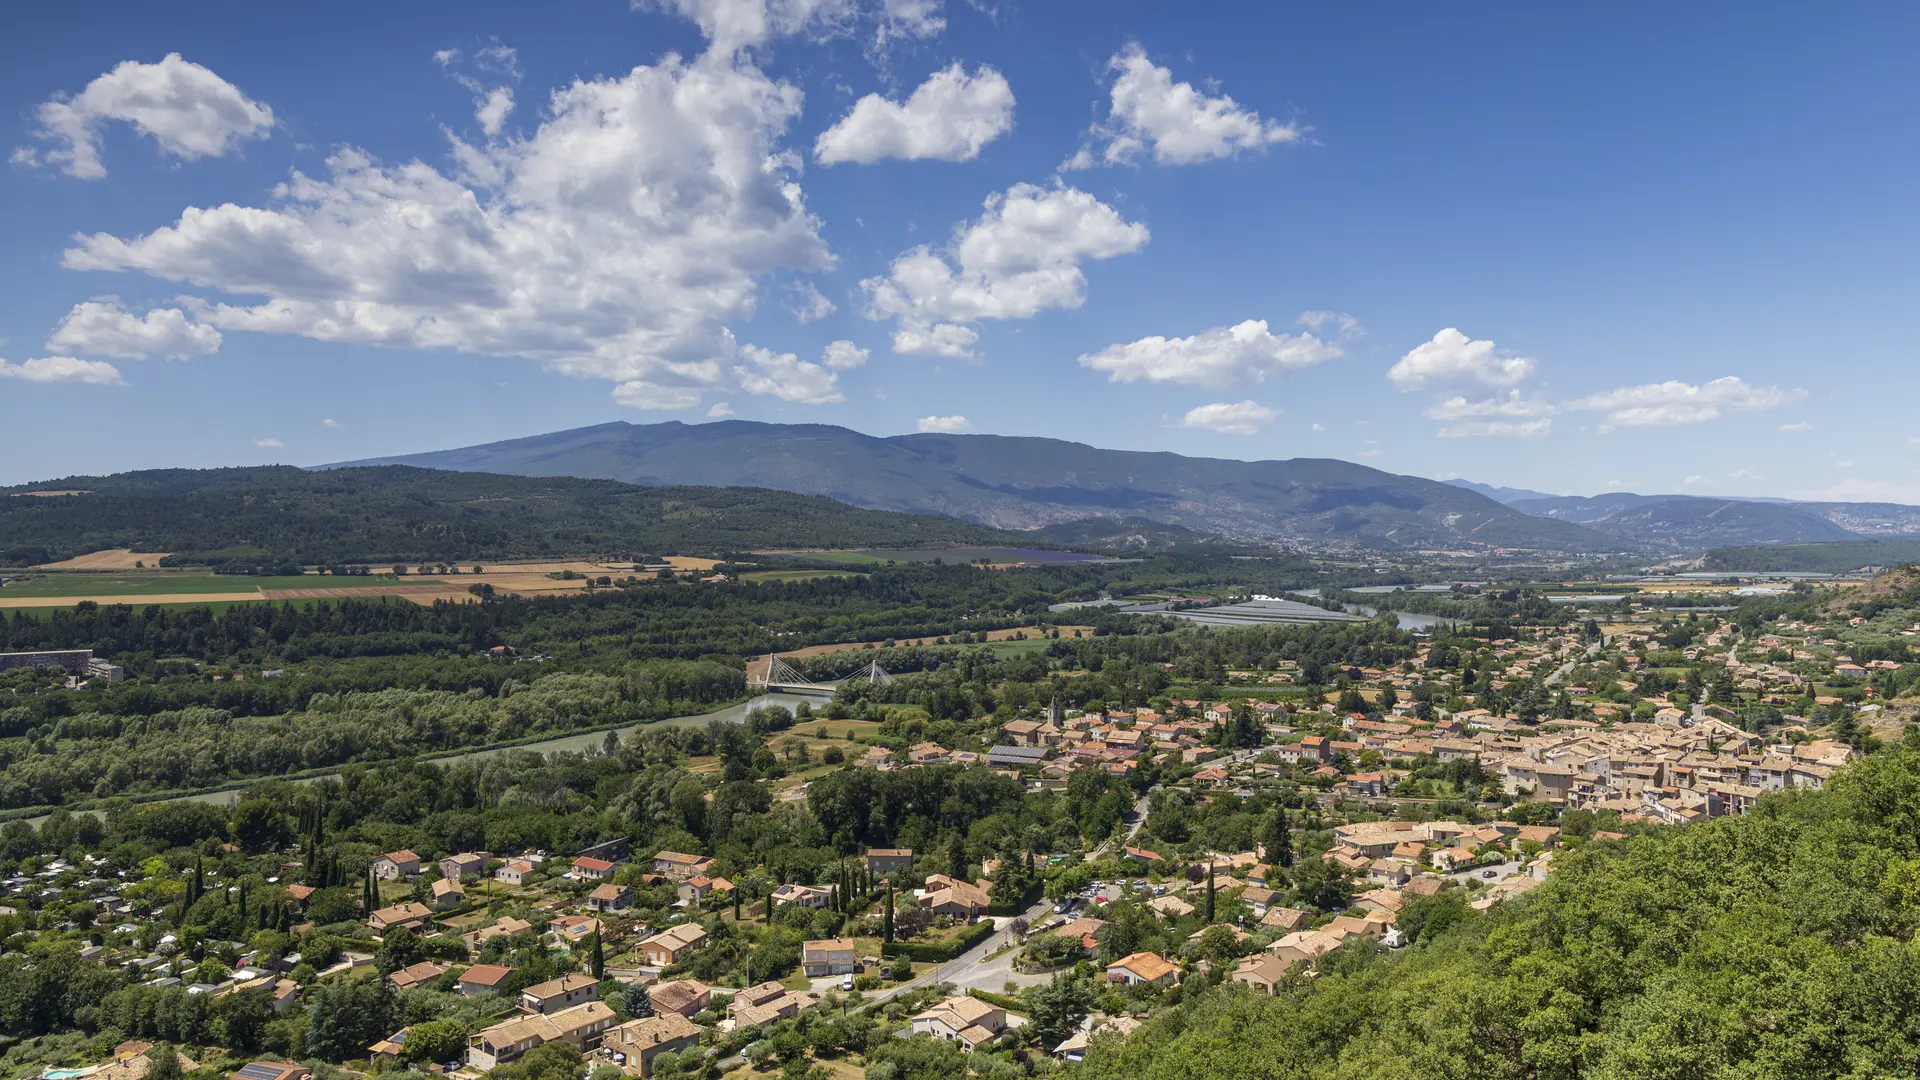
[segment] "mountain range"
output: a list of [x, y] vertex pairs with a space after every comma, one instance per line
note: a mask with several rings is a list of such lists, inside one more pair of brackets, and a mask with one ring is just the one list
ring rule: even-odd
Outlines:
[[787, 425], [728, 420], [704, 424], [618, 422], [456, 449], [346, 463], [350, 465], [400, 464], [461, 471], [609, 479], [650, 486], [755, 487], [829, 497], [858, 507], [945, 515], [996, 528], [1035, 532], [1034, 541], [1103, 549], [1164, 550], [1219, 544], [1288, 542], [1319, 548], [1409, 549], [1483, 547], [1585, 552], [1696, 552], [1723, 546], [1828, 543], [1920, 535], [1920, 507], [1878, 503], [1815, 502], [1613, 492], [1591, 497], [1565, 496], [1457, 479], [1441, 482], [1333, 459], [1247, 461], [1104, 449], [1062, 440], [977, 434], [920, 434], [880, 437], [828, 425]]
[[727, 421], [691, 425], [675, 421], [646, 425], [618, 422], [458, 449], [345, 463], [349, 465], [402, 464], [430, 468], [535, 476], [576, 476], [650, 485], [750, 486], [830, 497], [859, 507], [941, 514], [1001, 529], [1036, 530], [1095, 519], [1112, 519], [1066, 530], [1068, 535], [1139, 535], [1145, 547], [1162, 546], [1172, 534], [1160, 529], [1150, 541], [1141, 525], [1171, 526], [1243, 542], [1290, 542], [1316, 547], [1388, 549], [1500, 547], [1582, 552], [1619, 550], [1622, 543], [1577, 523], [1527, 515], [1480, 493], [1421, 477], [1398, 475], [1332, 458], [1253, 462], [1105, 449], [1054, 439], [985, 435], [923, 434], [877, 437], [834, 426]]
[[1887, 503], [1817, 502], [1770, 498], [1734, 498], [1675, 494], [1658, 495], [1612, 492], [1589, 497], [1553, 495], [1455, 480], [1447, 482], [1481, 492], [1523, 513], [1582, 524], [1622, 541], [1669, 549], [1694, 550], [1707, 547], [1851, 542], [1863, 539], [1920, 535], [1920, 507]]

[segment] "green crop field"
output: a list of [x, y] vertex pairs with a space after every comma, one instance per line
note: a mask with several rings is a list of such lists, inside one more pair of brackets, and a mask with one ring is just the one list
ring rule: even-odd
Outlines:
[[841, 578], [855, 576], [852, 571], [847, 571], [816, 569], [778, 570], [748, 572], [742, 575], [743, 580], [752, 581], [766, 581], [787, 582], [800, 581], [819, 578]]

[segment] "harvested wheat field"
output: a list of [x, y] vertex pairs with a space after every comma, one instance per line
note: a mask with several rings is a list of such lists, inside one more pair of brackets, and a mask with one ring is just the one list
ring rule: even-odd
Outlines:
[[422, 596], [428, 597], [427, 603], [436, 598], [471, 598], [466, 585], [447, 580], [436, 580], [417, 583], [353, 587], [328, 587], [264, 590], [264, 597], [269, 600], [362, 598], [372, 596], [398, 596], [412, 599]]
[[224, 593], [204, 592], [182, 593], [149, 593], [91, 596], [10, 596], [0, 591], [0, 609], [71, 607], [83, 601], [91, 602], [101, 605], [199, 604], [241, 601], [258, 601], [265, 598], [258, 589], [241, 592]]
[[[543, 573], [517, 573], [507, 572], [497, 573], [490, 571], [482, 575], [465, 577], [458, 580], [463, 590], [467, 584], [489, 583], [497, 591], [529, 595], [575, 592], [586, 589], [588, 581], [585, 577], [568, 580], [552, 578]], [[614, 576], [604, 571], [593, 576]]]
[[570, 570], [580, 574], [596, 576], [623, 576], [635, 572], [630, 569], [632, 563], [600, 563], [584, 560], [542, 561], [481, 563], [484, 573], [479, 576], [483, 579], [490, 579], [503, 574], [536, 574], [559, 573]]
[[128, 549], [108, 549], [45, 565], [36, 568], [51, 570], [111, 570], [116, 571], [137, 569], [136, 563], [144, 563], [144, 568], [157, 568], [161, 560], [171, 553], [157, 552], [134, 552]]
[[720, 564], [717, 560], [678, 556], [667, 556], [663, 560], [676, 569], [700, 571], [710, 571]]

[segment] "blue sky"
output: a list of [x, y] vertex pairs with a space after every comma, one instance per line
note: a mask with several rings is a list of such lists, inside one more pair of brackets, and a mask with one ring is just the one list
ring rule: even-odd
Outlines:
[[951, 428], [1235, 458], [1340, 457], [1395, 471], [1585, 494], [1611, 489], [1920, 500], [1920, 427], [1891, 404], [1914, 398], [1920, 89], [1909, 55], [1920, 12], [1901, 5], [1628, 5], [1597, 15], [1525, 5], [1269, 5], [871, 0], [586, 0], [562, 5], [342, 3], [290, 14], [237, 3], [10, 12], [0, 276], [0, 483], [145, 467], [318, 462], [449, 447], [614, 420], [738, 418], [840, 424], [877, 434]]

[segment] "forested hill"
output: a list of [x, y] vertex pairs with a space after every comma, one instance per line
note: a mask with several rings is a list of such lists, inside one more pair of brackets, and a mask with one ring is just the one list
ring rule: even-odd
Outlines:
[[[655, 553], [715, 555], [767, 547], [909, 547], [951, 544], [1032, 544], [1032, 539], [940, 516], [859, 509], [828, 498], [755, 488], [641, 487], [615, 481], [510, 476], [386, 466], [315, 472], [292, 467], [141, 471], [102, 477], [77, 476], [0, 491], [0, 565], [31, 565], [109, 548], [173, 552], [172, 564], [253, 565], [285, 561], [307, 564], [432, 560], [449, 561]], [[28, 496], [29, 491], [82, 491], [77, 495]]]
[[1875, 754], [1849, 767], [1823, 791], [1768, 795], [1754, 813], [1584, 847], [1561, 855], [1549, 880], [1531, 893], [1478, 916], [1437, 897], [1401, 911], [1400, 926], [1420, 939], [1397, 955], [1340, 949], [1315, 980], [1298, 980], [1272, 999], [1241, 992], [1208, 992], [1158, 1014], [1123, 1042], [1097, 1041], [1073, 1080], [1412, 1080], [1635, 1080], [1912, 1077], [1920, 1074], [1920, 850], [1920, 751], [1910, 746]]
[[1880, 539], [1832, 543], [1789, 544], [1715, 548], [1706, 553], [1703, 565], [1707, 570], [1844, 573], [1872, 566], [1891, 566], [1920, 561], [1920, 539]]
[[1572, 523], [1529, 516], [1470, 490], [1333, 459], [1246, 461], [1106, 449], [1050, 438], [924, 433], [881, 438], [830, 425], [789, 425], [731, 420], [710, 423], [608, 424], [466, 448], [347, 464], [400, 464], [518, 474], [605, 477], [640, 483], [741, 484], [828, 496], [864, 507], [947, 514], [1001, 528], [1032, 529], [1093, 517], [1138, 519], [1246, 541], [1285, 541], [1385, 549], [1486, 545], [1578, 551], [1620, 551], [1622, 543]]

